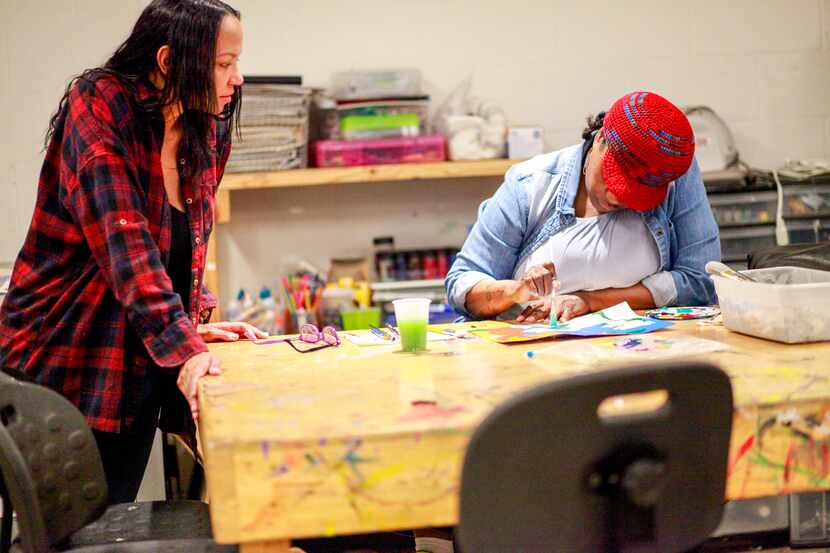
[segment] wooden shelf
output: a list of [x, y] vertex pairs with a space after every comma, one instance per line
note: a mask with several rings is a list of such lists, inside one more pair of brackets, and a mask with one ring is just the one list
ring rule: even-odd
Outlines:
[[230, 192], [238, 190], [253, 190], [292, 187], [336, 185], [378, 182], [450, 179], [476, 177], [502, 177], [511, 166], [520, 160], [500, 159], [470, 161], [450, 161], [431, 163], [417, 163], [334, 168], [315, 168], [267, 172], [235, 173], [225, 174], [217, 195], [217, 223], [226, 223], [230, 221]]
[[314, 168], [271, 172], [226, 174], [223, 179], [222, 187], [229, 190], [253, 189], [376, 182], [474, 177], [502, 176], [517, 160], [493, 159], [474, 161], [451, 161], [432, 163], [418, 163], [332, 168]]

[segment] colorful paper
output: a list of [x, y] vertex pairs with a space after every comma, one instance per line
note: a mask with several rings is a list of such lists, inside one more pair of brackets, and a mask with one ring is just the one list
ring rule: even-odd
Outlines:
[[637, 315], [625, 301], [612, 307], [564, 322], [560, 322], [558, 326], [553, 328], [546, 324], [513, 324], [505, 327], [480, 330], [471, 330], [476, 334], [499, 343], [517, 343], [543, 339], [561, 335], [580, 336], [588, 337], [593, 336], [608, 336], [638, 334], [651, 332], [672, 326], [671, 322], [657, 320]]
[[722, 313], [718, 307], [710, 306], [691, 306], [687, 307], [666, 307], [649, 310], [644, 314], [648, 317], [661, 320], [685, 320], [704, 319], [714, 317]]

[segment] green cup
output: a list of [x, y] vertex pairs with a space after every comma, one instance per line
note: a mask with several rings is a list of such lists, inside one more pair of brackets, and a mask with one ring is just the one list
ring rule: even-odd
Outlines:
[[423, 351], [427, 349], [427, 328], [429, 317], [430, 298], [407, 298], [393, 301], [398, 331], [400, 335], [401, 347], [403, 351], [412, 352]]

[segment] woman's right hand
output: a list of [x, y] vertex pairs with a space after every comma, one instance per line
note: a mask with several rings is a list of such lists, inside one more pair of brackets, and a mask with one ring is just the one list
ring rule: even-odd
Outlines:
[[177, 380], [177, 386], [185, 397], [190, 407], [192, 414], [194, 420], [198, 420], [199, 413], [198, 398], [198, 382], [204, 375], [221, 375], [220, 360], [208, 352], [203, 352], [195, 355], [187, 360], [181, 367]]
[[515, 281], [515, 287], [512, 293], [512, 298], [515, 303], [525, 303], [530, 300], [544, 298], [550, 296], [554, 288], [556, 276], [556, 270], [553, 262], [546, 262], [545, 264], [533, 266], [526, 270], [521, 279]]

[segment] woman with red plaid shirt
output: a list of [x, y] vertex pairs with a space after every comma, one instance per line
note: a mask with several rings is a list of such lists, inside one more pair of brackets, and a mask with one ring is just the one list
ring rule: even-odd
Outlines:
[[216, 192], [230, 149], [233, 123], [237, 119], [243, 79], [237, 63], [243, 46], [240, 13], [219, 0], [155, 0], [142, 12], [129, 37], [102, 67], [86, 71], [69, 85], [47, 132], [47, 150], [39, 181], [36, 205], [29, 232], [15, 264], [7, 296], [0, 312], [0, 367], [12, 375], [45, 385], [63, 394], [81, 410], [95, 434], [104, 465], [112, 502], [133, 501], [148, 459], [156, 427], [192, 435], [193, 421], [198, 415], [197, 382], [203, 375], [220, 373], [218, 360], [208, 352], [206, 341], [262, 337], [263, 333], [244, 323], [206, 323], [215, 302], [203, 286], [207, 244], [212, 226]]

